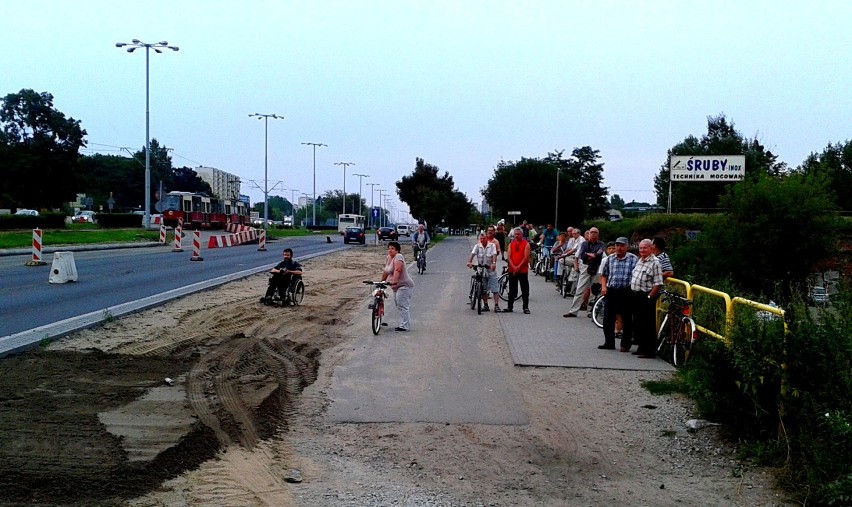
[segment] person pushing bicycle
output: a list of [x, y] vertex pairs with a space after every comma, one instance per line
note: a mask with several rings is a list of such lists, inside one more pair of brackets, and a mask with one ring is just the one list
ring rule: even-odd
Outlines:
[[430, 237], [423, 224], [419, 224], [417, 230], [412, 237], [412, 246], [415, 259], [422, 249], [422, 253], [424, 262], [424, 272], [425, 268], [426, 252], [430, 241]]
[[473, 259], [476, 259], [478, 265], [486, 266], [484, 289], [482, 293], [483, 307], [482, 311], [490, 311], [488, 303], [488, 297], [489, 293], [493, 294], [495, 312], [501, 312], [499, 305], [499, 289], [496, 271], [496, 265], [498, 253], [496, 245], [490, 241], [486, 233], [479, 234], [479, 242], [474, 246], [467, 262], [467, 268], [473, 268]]

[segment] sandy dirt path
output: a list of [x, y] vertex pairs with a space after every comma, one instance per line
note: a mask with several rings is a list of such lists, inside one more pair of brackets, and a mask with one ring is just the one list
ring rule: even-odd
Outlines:
[[787, 505], [771, 485], [770, 472], [736, 460], [734, 447], [719, 440], [715, 427], [689, 434], [683, 423], [692, 416], [687, 399], [651, 395], [639, 385], [642, 380], [663, 378], [668, 374], [597, 370], [513, 367], [498, 327], [480, 346], [510, 371], [530, 420], [527, 425], [421, 424], [336, 424], [327, 419], [332, 375], [359, 344], [344, 332], [356, 314], [364, 313], [368, 293], [361, 280], [375, 277], [384, 261], [384, 250], [370, 246], [305, 262], [307, 294], [302, 308], [275, 308], [257, 304], [267, 278], [261, 274], [77, 333], [38, 352], [4, 359], [0, 377], [0, 502], [4, 505], [170, 505], [250, 506], [329, 505]]

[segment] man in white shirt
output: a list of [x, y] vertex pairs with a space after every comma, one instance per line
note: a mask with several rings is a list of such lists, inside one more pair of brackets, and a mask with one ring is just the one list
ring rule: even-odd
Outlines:
[[482, 296], [483, 302], [483, 311], [490, 311], [488, 303], [488, 293], [493, 294], [495, 308], [495, 312], [501, 312], [499, 305], [499, 289], [496, 271], [497, 248], [494, 242], [490, 241], [486, 233], [479, 234], [479, 242], [474, 246], [467, 263], [468, 268], [473, 267], [474, 258], [478, 265], [486, 266], [484, 284]]

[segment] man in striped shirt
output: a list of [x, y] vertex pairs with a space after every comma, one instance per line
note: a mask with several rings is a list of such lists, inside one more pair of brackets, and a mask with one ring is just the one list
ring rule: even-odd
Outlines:
[[656, 297], [663, 285], [662, 269], [659, 261], [653, 253], [653, 245], [651, 240], [643, 239], [639, 245], [639, 258], [632, 272], [630, 285], [633, 295], [633, 305], [632, 303], [634, 333], [638, 348], [634, 354], [641, 358], [652, 358], [656, 357], [655, 344], [655, 323]]
[[673, 266], [669, 257], [665, 251], [666, 245], [665, 239], [659, 236], [657, 236], [652, 239], [653, 245], [653, 252], [654, 254], [660, 262], [662, 271], [662, 275], [664, 279], [674, 276]]
[[623, 324], [620, 352], [628, 352], [632, 345], [632, 331], [633, 333], [631, 302], [632, 295], [630, 284], [632, 274], [637, 262], [637, 257], [627, 251], [629, 240], [625, 237], [618, 237], [615, 242], [616, 252], [604, 260], [601, 272], [601, 295], [605, 296], [604, 319], [603, 323], [605, 343], [597, 348], [602, 349], [615, 349], [615, 324], [617, 315], [621, 315]]

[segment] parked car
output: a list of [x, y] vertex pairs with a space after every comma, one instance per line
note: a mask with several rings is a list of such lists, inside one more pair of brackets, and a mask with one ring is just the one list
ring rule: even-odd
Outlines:
[[829, 301], [829, 296], [827, 292], [825, 287], [819, 286], [814, 286], [811, 290], [809, 297], [812, 304], [819, 306], [824, 306], [828, 305]]
[[344, 244], [347, 244], [351, 242], [357, 242], [355, 243], [365, 244], [366, 240], [365, 234], [363, 229], [359, 227], [347, 227], [344, 233]]
[[377, 230], [378, 240], [398, 240], [398, 235], [394, 227], [381, 227]]
[[15, 214], [15, 215], [28, 216], [39, 216], [39, 212], [37, 210], [27, 209], [19, 209]]
[[95, 223], [95, 211], [82, 210], [84, 211], [79, 211], [75, 213], [75, 215], [71, 218], [72, 223]]

